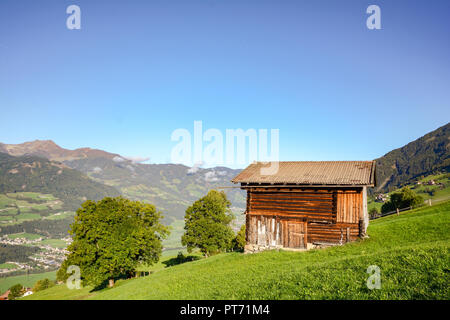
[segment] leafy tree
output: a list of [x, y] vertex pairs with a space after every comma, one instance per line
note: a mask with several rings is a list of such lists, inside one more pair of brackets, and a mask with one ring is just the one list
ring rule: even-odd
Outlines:
[[74, 240], [68, 248], [69, 254], [58, 275], [59, 280], [67, 278], [61, 274], [68, 266], [75, 265], [79, 267], [83, 284], [102, 285], [109, 279], [109, 286], [113, 286], [115, 279], [133, 274], [139, 263], [145, 263], [150, 265], [158, 261], [162, 251], [162, 241], [169, 233], [168, 228], [160, 223], [162, 217], [160, 212], [156, 210], [154, 206], [137, 201], [133, 201], [120, 197], [112, 198], [108, 197], [97, 202], [89, 200], [83, 203], [76, 213], [75, 220], [69, 232]]
[[246, 244], [246, 226], [247, 225], [243, 224], [238, 232], [236, 236], [233, 240], [233, 246], [234, 250], [239, 251], [243, 251]]
[[418, 195], [412, 190], [408, 187], [403, 187], [400, 191], [392, 193], [390, 197], [390, 200], [383, 204], [381, 210], [383, 213], [391, 211], [408, 207], [415, 207], [423, 204], [424, 199], [419, 195]]
[[188, 252], [192, 252], [193, 248], [198, 248], [207, 256], [224, 251], [231, 250], [234, 233], [229, 225], [233, 218], [230, 213], [230, 204], [224, 192], [220, 192], [215, 190], [210, 190], [206, 196], [196, 201], [186, 210], [185, 221], [185, 232], [182, 238], [182, 244], [187, 246]]
[[21, 284], [17, 284], [15, 285], [14, 285], [9, 289], [10, 291], [8, 295], [8, 299], [10, 300], [14, 300], [19, 297], [23, 295], [26, 292]]
[[41, 291], [49, 288], [55, 285], [55, 283], [47, 278], [40, 280], [37, 281], [33, 287], [32, 291], [35, 292]]

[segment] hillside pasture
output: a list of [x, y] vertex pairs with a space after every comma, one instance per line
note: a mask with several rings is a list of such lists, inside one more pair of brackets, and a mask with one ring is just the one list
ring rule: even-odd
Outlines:
[[[433, 203], [443, 202], [450, 199], [450, 173], [443, 173], [439, 174], [435, 174], [426, 176], [417, 180], [421, 184], [412, 183], [406, 185], [411, 189], [419, 195], [422, 196], [425, 201], [431, 199]], [[368, 210], [375, 208], [380, 212], [383, 202], [379, 202], [375, 201], [375, 197], [373, 195], [368, 198]], [[434, 180], [436, 184], [434, 185], [427, 185], [427, 181]], [[388, 196], [399, 190], [394, 190], [394, 191], [386, 193]]]
[[[341, 246], [312, 250], [305, 252], [271, 251], [247, 255], [236, 253], [221, 254], [208, 258], [162, 268], [161, 264], [150, 276], [135, 279], [119, 280], [114, 288], [92, 291], [88, 287], [81, 290], [68, 290], [65, 285], [60, 285], [27, 297], [27, 299], [279, 299], [437, 299], [449, 300], [450, 296], [449, 253], [450, 235], [448, 231], [450, 227], [450, 201], [430, 207], [425, 207], [372, 221], [368, 230], [370, 238]], [[370, 275], [366, 272], [369, 266], [379, 266], [381, 281], [381, 289], [368, 289], [367, 282]]]
[[[18, 192], [16, 193], [12, 193], [0, 194], [0, 225], [9, 225], [18, 224], [25, 221], [39, 220], [53, 214], [58, 210], [61, 210], [63, 206], [63, 202], [57, 198], [50, 194], [42, 194], [35, 192]], [[63, 218], [69, 216], [64, 214]]]

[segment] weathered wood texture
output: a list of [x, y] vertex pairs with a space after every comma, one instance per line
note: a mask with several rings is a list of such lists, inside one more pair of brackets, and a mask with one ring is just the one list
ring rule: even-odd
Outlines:
[[327, 225], [311, 223], [308, 226], [308, 236], [309, 242], [314, 243], [322, 242], [325, 243], [344, 243], [349, 241], [353, 241], [357, 239], [359, 235], [359, 224], [337, 224]]
[[249, 208], [250, 206], [250, 213], [254, 215], [275, 215], [289, 217], [304, 218], [324, 222], [332, 222], [336, 220], [336, 215], [333, 209], [334, 204], [333, 195], [331, 192], [324, 191], [310, 192], [287, 192], [251, 192]]
[[262, 188], [255, 188], [247, 191], [247, 217], [246, 221], [247, 243], [266, 246], [280, 246], [294, 248], [305, 248], [307, 243], [343, 243], [355, 240], [360, 234], [360, 221], [363, 216], [363, 198], [361, 189], [343, 190], [334, 189], [328, 190], [311, 189], [275, 190], [270, 190]]
[[362, 191], [352, 191], [354, 190], [347, 191], [337, 191], [337, 223], [358, 223], [360, 219], [363, 215], [363, 202]]
[[248, 223], [249, 227], [248, 232], [248, 237], [247, 239], [250, 244], [255, 244], [265, 246], [272, 246], [283, 245], [284, 247], [284, 242], [282, 238], [282, 223], [281, 225], [280, 220], [273, 216], [248, 215]]

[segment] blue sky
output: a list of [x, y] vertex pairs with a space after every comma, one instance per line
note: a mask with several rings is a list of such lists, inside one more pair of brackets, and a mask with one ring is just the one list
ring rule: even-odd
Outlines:
[[[212, 0], [83, 1], [73, 0], [1, 0], [0, 5], [0, 143], [18, 143], [38, 139], [50, 139], [65, 148], [92, 147], [129, 156], [150, 157], [152, 163], [169, 163], [171, 150], [176, 143], [169, 139], [176, 128], [185, 128], [193, 132], [194, 120], [202, 120], [203, 128], [232, 129], [280, 129], [280, 160], [370, 160], [381, 156], [447, 123], [450, 118], [450, 1], [340, 1]], [[81, 30], [68, 30], [66, 9], [71, 3], [81, 7]], [[366, 8], [374, 3], [381, 8], [381, 30], [368, 30]]]

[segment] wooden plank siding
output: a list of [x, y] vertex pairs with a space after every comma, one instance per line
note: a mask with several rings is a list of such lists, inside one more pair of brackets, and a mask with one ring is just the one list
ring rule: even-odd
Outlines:
[[333, 208], [334, 204], [333, 199], [333, 193], [324, 191], [326, 192], [251, 192], [249, 207], [251, 215], [275, 215], [287, 217], [304, 218], [308, 218], [312, 220], [331, 223], [336, 220], [336, 214]]
[[358, 223], [362, 215], [363, 206], [362, 191], [351, 190], [347, 191], [339, 190], [337, 193], [337, 223]]
[[311, 223], [308, 226], [308, 238], [311, 243], [344, 243], [349, 241], [353, 241], [357, 239], [359, 235], [359, 224], [341, 224], [327, 225]]
[[360, 220], [363, 215], [363, 196], [361, 188], [347, 189], [338, 189], [290, 188], [273, 190], [255, 187], [247, 190], [246, 229], [247, 243], [256, 245], [271, 246], [280, 246], [292, 248], [305, 248], [307, 243], [340, 243], [356, 240], [360, 232]]
[[269, 246], [284, 245], [284, 241], [282, 238], [282, 230], [283, 226], [279, 219], [274, 216], [258, 216], [248, 215], [248, 222], [249, 226], [247, 239], [249, 243], [258, 245]]

